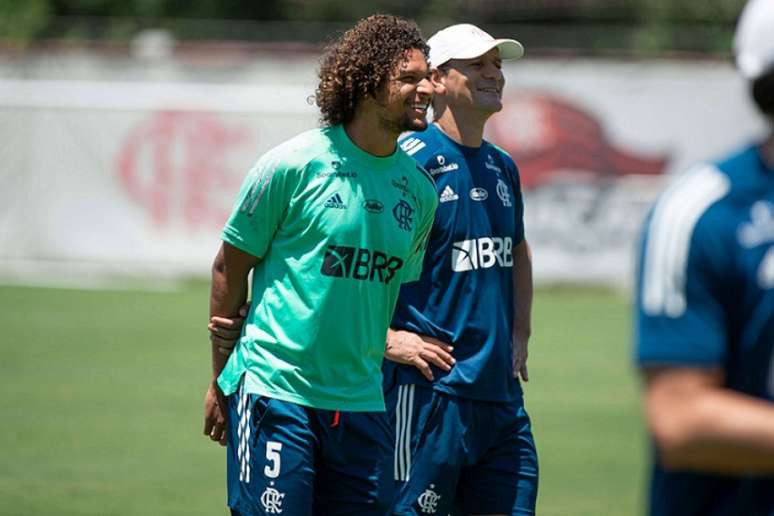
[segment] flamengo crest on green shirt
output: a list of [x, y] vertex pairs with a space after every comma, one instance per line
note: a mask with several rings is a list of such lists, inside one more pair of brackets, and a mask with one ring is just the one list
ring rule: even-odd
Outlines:
[[248, 175], [222, 234], [223, 241], [261, 259], [252, 278], [252, 303], [241, 338], [217, 381], [226, 395], [235, 392], [244, 374], [246, 391], [315, 408], [350, 411], [384, 411], [381, 378], [381, 366], [386, 336], [401, 283], [415, 281], [420, 275], [427, 240], [437, 204], [436, 192], [430, 176], [399, 148], [390, 156], [377, 159], [352, 143], [341, 125], [306, 132], [265, 153]]

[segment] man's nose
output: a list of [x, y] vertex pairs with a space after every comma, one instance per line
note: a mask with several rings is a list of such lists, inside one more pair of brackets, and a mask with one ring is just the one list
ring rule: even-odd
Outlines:
[[418, 83], [417, 88], [417, 92], [421, 95], [428, 97], [431, 97], [433, 93], [433, 89], [432, 84], [428, 78], [424, 78]]

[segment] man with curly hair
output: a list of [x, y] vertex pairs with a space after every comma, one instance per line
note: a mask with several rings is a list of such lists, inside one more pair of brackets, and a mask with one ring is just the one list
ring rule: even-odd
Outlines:
[[224, 341], [212, 340], [212, 378], [205, 399], [205, 435], [228, 447], [228, 502], [233, 514], [350, 515], [380, 515], [388, 512], [392, 496], [392, 455], [394, 439], [385, 411], [380, 372], [388, 327], [401, 283], [417, 280], [422, 269], [423, 256], [437, 201], [431, 177], [395, 144], [401, 131], [426, 129], [425, 114], [432, 95], [426, 58], [428, 50], [415, 24], [393, 16], [375, 15], [359, 22], [329, 47], [320, 65], [317, 97], [323, 128], [304, 133], [265, 153], [248, 175], [221, 236], [223, 241], [212, 266], [211, 317], [234, 317], [247, 296], [247, 274], [252, 271], [252, 299], [241, 335], [233, 351]]

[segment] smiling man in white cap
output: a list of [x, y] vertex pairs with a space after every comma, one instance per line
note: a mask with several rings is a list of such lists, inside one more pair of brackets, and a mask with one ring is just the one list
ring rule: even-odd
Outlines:
[[393, 514], [531, 515], [535, 512], [538, 478], [538, 460], [518, 377], [528, 380], [526, 363], [532, 296], [532, 270], [528, 245], [524, 237], [523, 206], [518, 171], [509, 154], [482, 138], [487, 119], [502, 109], [504, 78], [501, 67], [502, 60], [522, 58], [523, 46], [513, 39], [496, 39], [473, 25], [461, 24], [443, 29], [429, 39], [434, 121], [425, 132], [408, 133], [401, 138], [401, 147], [433, 175], [440, 200], [420, 279], [402, 287], [388, 337], [384, 374], [386, 402], [396, 430], [395, 476], [398, 494]]
[[737, 67], [750, 86], [754, 100], [770, 125], [766, 137], [723, 159], [697, 167], [683, 175], [660, 196], [647, 221], [641, 251], [638, 278], [635, 343], [637, 361], [644, 379], [643, 408], [654, 446], [648, 514], [690, 516], [774, 515], [774, 131], [774, 0], [753, 0], [747, 4], [738, 24], [734, 46]]

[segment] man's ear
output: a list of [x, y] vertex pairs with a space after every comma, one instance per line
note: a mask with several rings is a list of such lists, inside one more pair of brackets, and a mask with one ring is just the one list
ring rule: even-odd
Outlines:
[[435, 95], [444, 95], [446, 92], [444, 81], [445, 77], [445, 73], [437, 68], [433, 68], [431, 72], [430, 79]]

